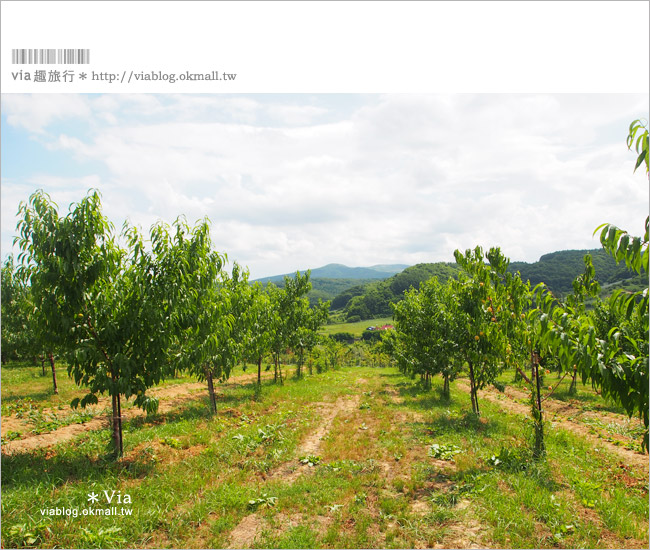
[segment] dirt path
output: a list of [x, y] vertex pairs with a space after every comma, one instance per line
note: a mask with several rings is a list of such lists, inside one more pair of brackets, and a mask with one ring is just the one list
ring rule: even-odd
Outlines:
[[[347, 414], [358, 408], [361, 397], [357, 395], [348, 397], [340, 397], [334, 404], [328, 403], [315, 403], [317, 411], [323, 415], [321, 421], [315, 431], [309, 434], [302, 442], [297, 452], [297, 456], [318, 455], [323, 437], [329, 432], [336, 417], [340, 414]], [[242, 519], [238, 525], [233, 529], [230, 535], [228, 548], [248, 548], [269, 524], [256, 513], [252, 513]], [[285, 482], [292, 483], [301, 475], [309, 471], [310, 467], [304, 464], [297, 463], [295, 459], [279, 466], [267, 474], [266, 479], [280, 479]], [[329, 517], [320, 519], [329, 521]]]
[[[577, 434], [589, 440], [598, 448], [605, 448], [623, 460], [625, 464], [637, 468], [647, 476], [649, 468], [649, 460], [647, 455], [621, 447], [600, 438], [592, 433], [593, 427], [584, 424], [570, 419], [569, 416], [576, 416], [580, 411], [569, 403], [562, 403], [548, 399], [542, 407], [547, 413], [552, 412], [556, 415], [552, 420], [553, 425], [560, 427], [566, 430]], [[527, 399], [528, 395], [522, 391], [508, 387], [504, 394], [493, 388], [486, 388], [479, 392], [479, 400], [483, 398], [498, 404], [503, 408], [521, 415], [530, 415], [530, 406], [514, 401], [514, 399]], [[458, 379], [456, 385], [469, 393], [470, 388], [468, 380]], [[618, 417], [618, 421], [623, 421], [625, 417], [608, 413], [608, 417]]]
[[[323, 415], [320, 423], [316, 430], [305, 438], [302, 442], [297, 452], [297, 456], [317, 455], [320, 449], [323, 437], [330, 431], [333, 421], [339, 414], [343, 414], [351, 412], [359, 406], [360, 397], [356, 395], [351, 397], [341, 397], [334, 404], [328, 403], [315, 403], [317, 411]], [[267, 479], [276, 479], [281, 478], [287, 482], [292, 482], [298, 477], [309, 470], [309, 466], [304, 464], [298, 463], [298, 465], [295, 460], [282, 464], [267, 474]]]
[[[22, 439], [7, 442], [2, 447], [2, 454], [13, 454], [51, 446], [71, 439], [88, 431], [103, 429], [109, 427], [108, 415], [101, 415], [83, 423], [77, 423], [62, 427], [50, 432], [36, 435], [29, 435]], [[199, 399], [207, 394], [207, 387], [204, 383], [191, 382], [187, 383], [177, 384], [152, 389], [149, 393], [160, 400], [158, 413], [166, 413], [188, 401]], [[30, 429], [30, 425], [26, 420], [10, 417], [2, 419], [2, 432], [3, 436], [9, 431], [24, 431]], [[224, 387], [231, 387], [252, 382], [257, 379], [257, 373], [246, 373], [231, 378], [225, 383], [216, 385], [216, 391]], [[122, 415], [125, 420], [147, 415], [141, 409], [133, 407], [123, 408]], [[105, 397], [100, 399], [96, 407], [101, 410], [110, 408], [110, 399]], [[62, 411], [56, 409], [42, 409], [43, 414], [54, 413], [59, 415]]]

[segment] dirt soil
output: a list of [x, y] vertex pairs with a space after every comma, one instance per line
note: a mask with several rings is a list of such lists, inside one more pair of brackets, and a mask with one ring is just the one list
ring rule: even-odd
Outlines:
[[[349, 413], [358, 408], [360, 400], [359, 395], [348, 397], [341, 397], [334, 403], [315, 403], [316, 408], [322, 419], [315, 431], [311, 432], [302, 442], [297, 452], [297, 456], [317, 455], [320, 449], [322, 439], [330, 430], [337, 415]], [[268, 523], [257, 514], [257, 512], [244, 517], [241, 521], [233, 530], [230, 535], [228, 548], [248, 548], [263, 529], [267, 529]], [[280, 479], [288, 483], [293, 483], [299, 476], [309, 472], [310, 466], [299, 463], [295, 460], [283, 463], [267, 474], [266, 479]], [[327, 523], [330, 518], [322, 518], [326, 520], [318, 523]]]
[[[553, 425], [577, 434], [592, 442], [596, 448], [604, 448], [617, 456], [627, 465], [639, 469], [647, 478], [649, 467], [649, 460], [648, 455], [619, 446], [600, 438], [593, 432], [595, 428], [571, 419], [587, 413], [574, 404], [549, 399], [543, 402], [542, 409], [547, 413], [545, 418], [551, 420]], [[530, 415], [530, 407], [514, 400], [516, 399], [528, 399], [528, 393], [508, 386], [505, 392], [500, 392], [495, 388], [489, 387], [479, 391], [479, 401], [483, 398], [498, 404], [503, 408], [521, 415]], [[589, 411], [590, 417], [611, 422], [623, 423], [627, 421], [626, 417], [613, 413], [595, 412]], [[455, 383], [465, 391], [469, 392], [469, 382], [460, 378]], [[616, 438], [616, 434], [607, 433], [608, 437]], [[553, 413], [555, 417], [549, 418], [549, 413]], [[625, 437], [619, 436], [620, 440], [625, 441]]]
[[[7, 442], [2, 447], [2, 454], [12, 454], [30, 451], [39, 448], [48, 447], [68, 440], [88, 431], [103, 429], [109, 427], [109, 415], [102, 415], [94, 418], [84, 423], [71, 424], [50, 432], [37, 435], [29, 435], [22, 439]], [[160, 400], [158, 413], [166, 413], [188, 401], [195, 400], [207, 395], [207, 386], [203, 383], [183, 383], [153, 389], [149, 392], [152, 397], [156, 397]], [[2, 417], [2, 436], [11, 431], [17, 431], [24, 432], [29, 430], [31, 426], [26, 420], [13, 417]], [[217, 384], [215, 388], [218, 394], [220, 387], [228, 387], [245, 384], [256, 380], [257, 372], [248, 373], [233, 377], [223, 384]], [[122, 414], [124, 420], [147, 415], [143, 410], [133, 407], [123, 407]], [[102, 397], [95, 407], [101, 410], [110, 408], [110, 398]], [[54, 413], [59, 415], [64, 411], [44, 408], [42, 413]]]
[[277, 514], [274, 518], [275, 529], [270, 522], [256, 513], [254, 513], [244, 518], [231, 533], [229, 548], [250, 548], [253, 544], [256, 538], [264, 531], [270, 531], [272, 535], [276, 536], [289, 529], [310, 522], [314, 525], [319, 533], [324, 533], [331, 523], [333, 518], [319, 515], [314, 517], [297, 514], [287, 515], [283, 513]]
[[[317, 456], [320, 449], [322, 438], [330, 431], [332, 424], [337, 415], [349, 413], [358, 408], [360, 399], [358, 395], [350, 397], [339, 398], [334, 404], [330, 403], [314, 403], [316, 409], [322, 419], [316, 430], [307, 436], [302, 442], [297, 452], [297, 457], [312, 455]], [[294, 460], [280, 465], [266, 475], [267, 479], [281, 479], [287, 482], [292, 482], [301, 475], [309, 471], [310, 467]]]

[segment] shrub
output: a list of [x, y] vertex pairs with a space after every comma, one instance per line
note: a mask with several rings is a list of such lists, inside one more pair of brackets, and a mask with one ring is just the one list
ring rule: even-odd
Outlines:
[[343, 343], [351, 344], [354, 343], [355, 337], [353, 333], [347, 332], [340, 332], [329, 335], [334, 340]]

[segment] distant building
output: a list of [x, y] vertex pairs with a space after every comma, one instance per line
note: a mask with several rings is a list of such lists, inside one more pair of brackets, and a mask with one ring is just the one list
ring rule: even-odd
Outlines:
[[366, 331], [367, 330], [371, 331], [384, 330], [389, 330], [394, 329], [394, 326], [389, 324], [387, 324], [380, 327], [372, 326], [367, 327]]

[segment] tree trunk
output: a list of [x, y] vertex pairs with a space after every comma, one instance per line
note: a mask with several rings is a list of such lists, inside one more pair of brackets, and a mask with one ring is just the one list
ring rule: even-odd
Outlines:
[[123, 454], [123, 439], [121, 417], [121, 410], [120, 395], [117, 389], [117, 379], [115, 375], [111, 373], [112, 385], [111, 391], [112, 413], [112, 421], [111, 425], [113, 434], [112, 435], [113, 439], [114, 453], [115, 458], [120, 458]]
[[118, 399], [119, 399], [117, 394], [113, 394], [111, 397], [112, 409], [112, 421], [111, 421], [113, 445], [113, 451], [115, 458], [121, 457], [123, 452], [122, 443], [122, 437], [120, 415], [120, 409]]
[[123, 431], [122, 426], [121, 403], [121, 398], [118, 392], [117, 397], [118, 426], [119, 428], [119, 456], [123, 456]]
[[572, 380], [568, 391], [569, 395], [575, 395], [577, 392], [577, 368], [574, 367], [572, 376]]
[[538, 358], [537, 356], [533, 356], [533, 369], [536, 381], [536, 395], [533, 401], [533, 413], [535, 424], [535, 444], [533, 454], [534, 458], [539, 458], [543, 456], [545, 452], [545, 449], [543, 433], [543, 421], [541, 401], [540, 380]]
[[277, 383], [278, 379], [278, 367], [279, 361], [278, 354], [274, 353], [273, 352], [274, 368], [274, 382]]
[[450, 395], [450, 386], [449, 375], [444, 373], [443, 378], [444, 376], [443, 391], [443, 396], [447, 399], [449, 399]]
[[258, 361], [258, 378], [257, 376], [258, 382], [258, 386], [261, 386], [261, 372], [262, 356], [259, 356]]
[[302, 367], [304, 359], [304, 351], [302, 347], [300, 350], [297, 369], [297, 377], [299, 380], [302, 376]]
[[310, 351], [309, 358], [309, 364], [308, 362], [309, 374], [312, 375], [313, 373], [313, 361], [312, 354]]
[[58, 389], [56, 375], [55, 365], [54, 358], [52, 352], [48, 352], [48, 357], [50, 361], [52, 372], [54, 393], [58, 395]]
[[475, 382], [473, 364], [469, 362], [470, 386], [470, 390], [472, 406], [473, 411], [478, 417], [480, 414], [478, 403], [477, 391]]
[[41, 362], [42, 372], [42, 376], [45, 376], [46, 372], [45, 371], [45, 356], [44, 354], [40, 356]]
[[206, 376], [209, 393], [211, 409], [213, 413], [217, 413], [216, 395], [215, 395], [213, 379], [212, 371], [210, 368], [206, 368]]

